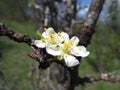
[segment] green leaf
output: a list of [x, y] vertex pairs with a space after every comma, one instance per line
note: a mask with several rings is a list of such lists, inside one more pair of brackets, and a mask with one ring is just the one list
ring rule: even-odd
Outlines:
[[42, 36], [39, 30], [37, 30], [36, 33], [38, 37], [39, 38], [43, 37]]

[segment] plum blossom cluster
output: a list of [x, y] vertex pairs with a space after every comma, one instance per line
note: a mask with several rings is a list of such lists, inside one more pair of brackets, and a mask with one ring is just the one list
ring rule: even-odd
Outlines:
[[72, 67], [78, 65], [80, 63], [78, 59], [75, 57], [85, 57], [89, 55], [89, 53], [84, 46], [78, 46], [79, 40], [79, 38], [75, 36], [74, 35], [71, 39], [68, 34], [64, 32], [60, 32], [56, 33], [53, 28], [49, 27], [51, 28], [44, 29], [46, 30], [41, 34], [39, 34], [40, 40], [34, 40], [34, 42], [33, 42], [36, 47], [41, 48], [45, 48], [47, 53], [53, 56], [57, 57], [58, 60], [65, 60], [65, 62], [68, 67]]

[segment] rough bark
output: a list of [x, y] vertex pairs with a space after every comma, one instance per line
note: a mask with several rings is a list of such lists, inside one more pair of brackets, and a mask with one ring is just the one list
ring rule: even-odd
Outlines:
[[33, 44], [32, 43], [32, 39], [26, 35], [24, 35], [17, 33], [10, 29], [5, 26], [4, 24], [0, 23], [0, 36], [6, 36], [15, 41], [25, 43], [29, 45]]
[[88, 46], [90, 43], [90, 41], [94, 32], [94, 31], [96, 24], [97, 21], [99, 17], [101, 11], [103, 7], [103, 5], [105, 1], [106, 0], [92, 0], [92, 1], [91, 5], [87, 14], [87, 16], [79, 31], [78, 38], [79, 36], [80, 41], [80, 45]]

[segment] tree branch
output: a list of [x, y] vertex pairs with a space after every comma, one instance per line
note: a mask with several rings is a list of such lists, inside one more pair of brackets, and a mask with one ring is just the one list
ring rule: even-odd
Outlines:
[[86, 83], [91, 83], [97, 81], [95, 82], [101, 81], [105, 81], [113, 83], [120, 82], [120, 76], [118, 76], [113, 73], [103, 73], [97, 76], [91, 77], [86, 77], [88, 76], [81, 78], [79, 78], [78, 84], [84, 85]]
[[90, 41], [94, 32], [94, 30], [96, 25], [97, 19], [98, 21], [99, 16], [104, 4], [105, 0], [92, 0], [92, 1], [91, 5], [87, 14], [87, 16], [83, 24], [82, 25], [80, 30], [78, 36], [80, 40], [80, 45], [88, 46], [89, 43], [90, 45]]
[[20, 44], [20, 42], [25, 43], [29, 45], [33, 44], [32, 43], [32, 39], [26, 35], [23, 35], [15, 32], [7, 28], [4, 24], [0, 23], [0, 36], [6, 36], [15, 41], [19, 42]]
[[32, 46], [33, 53], [31, 54], [29, 54], [29, 56], [39, 62], [39, 68], [45, 69], [50, 66], [50, 65], [52, 62], [57, 63], [68, 69], [72, 69], [71, 68], [67, 68], [66, 64], [65, 64], [64, 60], [56, 60], [56, 58], [48, 54], [47, 54], [45, 49], [41, 49], [37, 48], [34, 46], [33, 45], [33, 41], [35, 40], [26, 35], [24, 35], [17, 33], [10, 29], [5, 26], [4, 24], [0, 23], [0, 36], [5, 36], [11, 39], [12, 40], [13, 40], [20, 43], [25, 43], [31, 46]]

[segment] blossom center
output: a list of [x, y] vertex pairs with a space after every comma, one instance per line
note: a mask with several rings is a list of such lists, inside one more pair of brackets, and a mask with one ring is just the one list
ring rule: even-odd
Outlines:
[[82, 49], [80, 48], [77, 49], [80, 51], [82, 51]]
[[65, 52], [68, 52], [69, 51], [72, 44], [70, 40], [68, 42], [64, 42], [63, 44]]
[[55, 37], [55, 35], [54, 34], [50, 34], [50, 39], [54, 39]]

